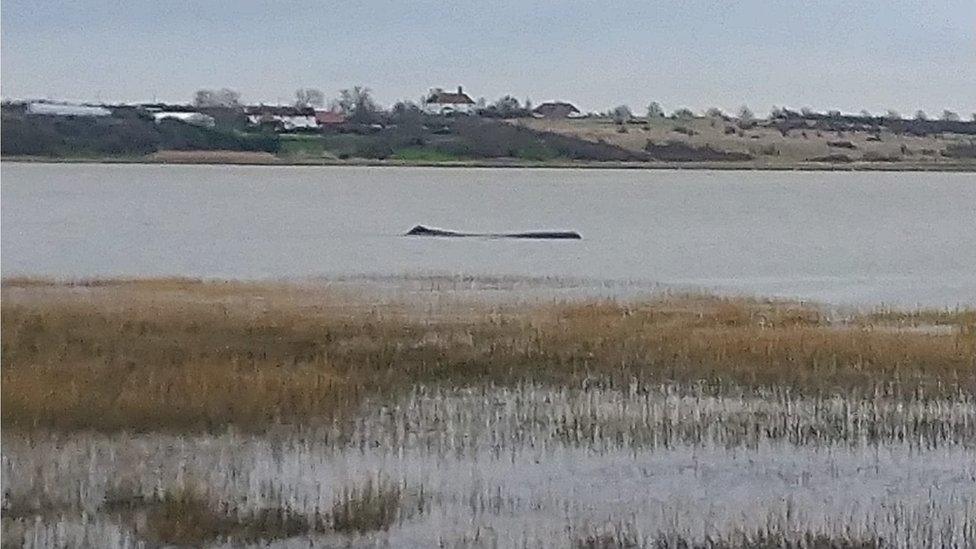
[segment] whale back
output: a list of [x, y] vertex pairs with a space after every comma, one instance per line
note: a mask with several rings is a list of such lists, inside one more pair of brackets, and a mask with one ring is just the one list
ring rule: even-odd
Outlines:
[[493, 238], [534, 239], [566, 239], [577, 240], [582, 239], [581, 235], [574, 231], [540, 231], [516, 233], [466, 233], [427, 227], [423, 225], [417, 225], [404, 234], [404, 236], [424, 236], [447, 237], [470, 237]]

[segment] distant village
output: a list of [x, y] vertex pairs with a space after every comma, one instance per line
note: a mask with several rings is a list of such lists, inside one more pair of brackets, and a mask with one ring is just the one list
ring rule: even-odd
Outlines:
[[[172, 120], [203, 127], [216, 127], [219, 118], [213, 115], [214, 109], [230, 109], [240, 111], [249, 126], [284, 132], [337, 128], [349, 123], [354, 114], [366, 106], [376, 113], [381, 111], [370, 98], [368, 89], [357, 88], [353, 91], [343, 90], [351, 97], [347, 104], [338, 99], [326, 108], [321, 93], [313, 89], [298, 90], [295, 104], [287, 105], [242, 105], [238, 94], [230, 90], [201, 90], [192, 105], [153, 103], [115, 105], [95, 104], [78, 104], [45, 100], [37, 100], [7, 103], [7, 107], [22, 106], [26, 115], [77, 117], [107, 117], [120, 110], [143, 112], [158, 122]], [[432, 116], [486, 115], [493, 117], [582, 118], [587, 116], [571, 103], [563, 101], [547, 101], [533, 108], [530, 102], [524, 105], [509, 95], [492, 105], [477, 102], [459, 86], [455, 89], [431, 88], [421, 104], [401, 103], [393, 107], [406, 106]]]
[[[376, 115], [384, 111], [373, 102], [369, 88], [358, 87], [342, 91], [339, 99], [331, 101], [328, 106], [321, 91], [310, 88], [296, 90], [296, 101], [290, 105], [243, 104], [237, 92], [228, 89], [212, 90], [199, 90], [191, 104], [142, 103], [117, 105], [61, 102], [48, 100], [9, 101], [4, 104], [5, 110], [22, 107], [27, 115], [78, 117], [107, 117], [118, 111], [136, 111], [152, 117], [156, 121], [172, 120], [202, 127], [216, 127], [219, 116], [212, 115], [215, 110], [233, 110], [239, 112], [251, 127], [283, 132], [336, 128], [355, 120], [357, 113], [363, 118], [365, 109]], [[522, 103], [510, 94], [489, 105], [484, 99], [476, 101], [459, 85], [456, 89], [432, 88], [424, 95], [421, 103], [399, 102], [392, 109], [414, 109], [429, 116], [483, 116], [493, 118], [577, 119], [599, 117], [620, 121], [638, 118], [628, 106], [622, 105], [597, 113], [584, 113], [572, 103], [565, 101], [546, 101], [534, 107], [529, 99]], [[822, 114], [806, 109], [795, 111], [773, 107], [769, 118], [828, 118], [929, 121], [929, 117], [920, 110], [907, 119], [891, 109], [882, 115], [873, 115], [864, 111], [855, 115], [842, 115], [838, 110]], [[742, 106], [735, 115], [727, 115], [714, 107], [705, 112], [703, 116], [751, 120], [756, 117], [748, 107]], [[962, 116], [947, 110], [932, 122], [964, 123]], [[647, 108], [647, 119], [667, 116], [657, 103], [653, 102]], [[671, 118], [695, 118], [695, 113], [682, 107], [671, 114]], [[976, 123], [976, 113], [972, 113], [972, 121]]]

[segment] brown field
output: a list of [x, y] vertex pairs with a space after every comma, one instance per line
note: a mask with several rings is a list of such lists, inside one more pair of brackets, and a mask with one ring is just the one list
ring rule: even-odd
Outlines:
[[[927, 136], [897, 135], [887, 131], [881, 132], [879, 141], [869, 140], [873, 134], [868, 132], [836, 132], [812, 130], [791, 130], [785, 137], [776, 128], [759, 126], [739, 132], [735, 122], [701, 117], [687, 120], [661, 119], [621, 126], [606, 118], [568, 119], [518, 119], [510, 122], [538, 130], [570, 135], [593, 141], [603, 141], [632, 150], [642, 150], [649, 139], [659, 145], [671, 141], [687, 143], [696, 147], [710, 146], [721, 151], [748, 153], [755, 157], [754, 161], [715, 163], [722, 164], [783, 168], [827, 166], [832, 165], [853, 168], [871, 167], [891, 169], [905, 169], [925, 167], [936, 169], [959, 165], [973, 165], [972, 161], [944, 158], [941, 154], [948, 144], [970, 142], [966, 136]], [[852, 161], [843, 163], [818, 161], [832, 155], [845, 155]], [[854, 149], [831, 147], [828, 142], [849, 141], [854, 145]], [[726, 134], [725, 127], [734, 127], [738, 133]], [[689, 129], [695, 135], [687, 135]]]
[[2, 292], [2, 427], [8, 431], [59, 430], [207, 431], [229, 427], [260, 431], [276, 424], [329, 420], [354, 407], [364, 396], [399, 393], [418, 384], [459, 386], [527, 381], [571, 386], [587, 380], [624, 384], [635, 378], [648, 383], [687, 382], [760, 388], [785, 385], [799, 392], [854, 390], [916, 393], [976, 391], [976, 314], [972, 311], [883, 312], [833, 320], [814, 307], [794, 303], [668, 294], [640, 302], [591, 301], [567, 303], [489, 304], [475, 300], [419, 306], [311, 285], [196, 281], [179, 279], [96, 281], [75, 284], [12, 279], [4, 281]]

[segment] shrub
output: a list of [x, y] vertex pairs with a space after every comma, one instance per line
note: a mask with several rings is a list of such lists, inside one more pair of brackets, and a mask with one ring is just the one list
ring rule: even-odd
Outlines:
[[768, 156], [779, 156], [780, 153], [776, 146], [771, 144], [757, 148], [754, 152], [756, 154]]
[[901, 160], [900, 156], [895, 155], [891, 155], [883, 153], [876, 151], [866, 151], [863, 156], [863, 160], [873, 162], [896, 162]]
[[815, 162], [844, 163], [852, 162], [852, 159], [848, 156], [844, 154], [829, 154], [829, 155], [811, 158], [809, 160]]
[[745, 161], [753, 158], [750, 154], [738, 152], [722, 151], [714, 149], [710, 146], [696, 147], [689, 144], [676, 141], [670, 141], [664, 144], [656, 144], [649, 140], [643, 149], [655, 160], [684, 162], [689, 161]]
[[176, 120], [165, 120], [158, 124], [147, 118], [126, 113], [127, 116], [99, 118], [40, 116], [18, 117], [4, 117], [0, 139], [3, 154], [57, 156], [111, 155], [115, 156], [144, 155], [160, 150], [222, 150], [278, 152], [279, 140], [274, 134], [244, 134], [232, 131], [193, 126]]
[[366, 142], [364, 146], [359, 151], [359, 156], [363, 158], [374, 159], [386, 159], [394, 155], [394, 149], [389, 140], [379, 138], [381, 139], [372, 139]]
[[948, 144], [946, 148], [942, 153], [943, 156], [951, 158], [964, 158], [971, 159], [976, 158], [976, 143], [971, 142], [971, 143]]

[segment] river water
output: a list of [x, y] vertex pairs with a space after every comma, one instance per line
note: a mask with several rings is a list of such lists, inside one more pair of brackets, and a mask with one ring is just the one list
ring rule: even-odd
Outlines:
[[[976, 178], [973, 174], [523, 169], [494, 169], [24, 164], [7, 162], [2, 165], [2, 274], [64, 278], [167, 275], [247, 279], [370, 276], [448, 275], [542, 277], [590, 281], [593, 286], [672, 287], [817, 300], [836, 304], [953, 306], [976, 304]], [[583, 234], [580, 241], [406, 238], [399, 236], [417, 224], [474, 232], [574, 230]]]

